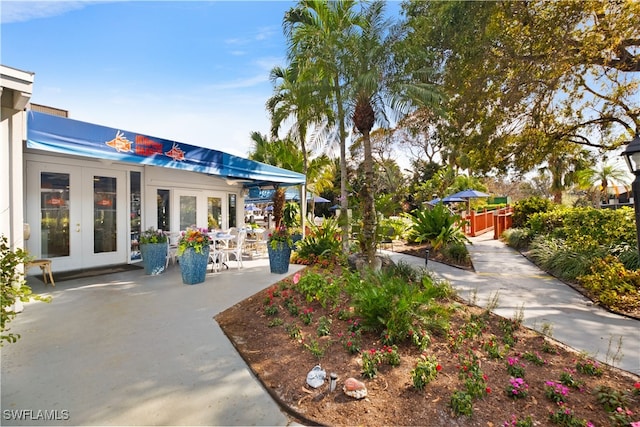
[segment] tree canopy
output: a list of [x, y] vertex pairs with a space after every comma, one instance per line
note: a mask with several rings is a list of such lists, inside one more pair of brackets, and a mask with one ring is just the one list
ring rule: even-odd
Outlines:
[[470, 2], [465, 1], [433, 2], [412, 1], [403, 3], [409, 34], [404, 43], [404, 52], [425, 52], [416, 57], [406, 57], [407, 64], [416, 70], [422, 67], [421, 61], [432, 61], [437, 71], [436, 78], [448, 95], [449, 119], [439, 126], [439, 133], [451, 149], [467, 153], [475, 171], [511, 170], [526, 171], [547, 161], [565, 146], [564, 142], [604, 150], [614, 150], [640, 132], [640, 100], [638, 93], [640, 64], [640, 3], [631, 0], [609, 1], [581, 1], [530, 1]]

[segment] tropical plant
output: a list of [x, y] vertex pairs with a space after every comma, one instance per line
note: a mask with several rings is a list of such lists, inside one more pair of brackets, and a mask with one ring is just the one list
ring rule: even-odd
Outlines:
[[397, 276], [391, 271], [380, 271], [376, 272], [367, 270], [362, 277], [358, 272], [346, 276], [346, 289], [351, 298], [356, 315], [361, 319], [363, 328], [370, 331], [379, 333], [385, 330], [389, 343], [399, 343], [409, 339], [420, 347], [425, 347], [428, 343], [428, 333], [436, 331], [440, 333], [448, 329], [449, 312], [440, 305], [437, 299], [443, 297], [442, 288], [427, 276], [422, 276], [422, 282], [407, 282], [405, 277]]
[[282, 223], [285, 227], [292, 228], [296, 227], [300, 225], [300, 209], [299, 205], [295, 202], [290, 201], [285, 204], [283, 211]]
[[20, 338], [20, 334], [9, 333], [8, 323], [16, 317], [15, 304], [17, 301], [26, 302], [32, 298], [35, 300], [49, 302], [51, 298], [45, 298], [32, 294], [31, 289], [26, 282], [22, 266], [31, 259], [27, 252], [20, 248], [13, 249], [9, 246], [7, 237], [3, 235], [0, 238], [0, 282], [2, 290], [0, 297], [1, 304], [0, 321], [0, 346], [5, 342], [14, 343]]
[[409, 214], [405, 214], [412, 220], [412, 224], [409, 229], [408, 240], [414, 242], [419, 242], [428, 241], [432, 246], [435, 251], [444, 245], [451, 243], [464, 243], [469, 242], [464, 233], [462, 227], [462, 220], [460, 215], [454, 214], [442, 203], [439, 203], [431, 209], [425, 209], [417, 210]]
[[310, 232], [297, 244], [296, 255], [297, 259], [307, 259], [311, 257], [320, 257], [331, 258], [342, 253], [341, 242], [336, 238], [339, 234], [338, 221], [334, 218], [325, 218], [320, 226], [309, 222], [309, 228]]

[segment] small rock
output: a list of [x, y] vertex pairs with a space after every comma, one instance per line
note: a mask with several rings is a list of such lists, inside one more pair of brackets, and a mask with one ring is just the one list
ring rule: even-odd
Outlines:
[[365, 384], [351, 377], [346, 380], [345, 381], [343, 388], [344, 393], [349, 396], [357, 399], [361, 399], [367, 396], [367, 390]]

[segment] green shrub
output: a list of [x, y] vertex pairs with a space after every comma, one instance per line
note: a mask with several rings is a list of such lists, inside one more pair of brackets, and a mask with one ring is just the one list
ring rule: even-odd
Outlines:
[[634, 309], [640, 307], [640, 271], [634, 270], [633, 271], [627, 270], [623, 264], [613, 256], [607, 256], [602, 259], [596, 260], [592, 265], [589, 273], [578, 278], [579, 283], [599, 301], [604, 305], [611, 308], [624, 310], [627, 309]]
[[328, 279], [323, 275], [313, 272], [307, 272], [306, 274], [302, 275], [297, 285], [298, 290], [303, 294], [307, 302], [318, 301], [324, 309], [330, 304], [334, 304], [337, 303], [340, 293], [340, 286], [336, 283]]
[[554, 204], [549, 200], [535, 196], [516, 202], [513, 206], [513, 227], [518, 228], [522, 228], [528, 226], [529, 219], [532, 214], [540, 212], [546, 212], [551, 210], [554, 208]]
[[392, 227], [394, 231], [394, 235], [400, 238], [405, 238], [408, 229], [411, 225], [411, 221], [404, 217], [400, 217], [395, 216], [391, 217], [383, 217], [378, 223], [378, 227], [383, 230], [386, 230]]
[[525, 228], [511, 228], [504, 231], [501, 237], [507, 244], [517, 250], [522, 250], [527, 248], [531, 242], [531, 233], [529, 229]]
[[347, 276], [347, 291], [351, 296], [356, 315], [361, 318], [362, 326], [367, 330], [379, 333], [385, 330], [391, 342], [399, 343], [409, 338], [415, 339], [417, 344], [424, 346], [428, 341], [427, 331], [448, 329], [449, 312], [436, 302], [434, 296], [444, 292], [438, 285], [425, 276], [422, 283], [409, 283], [403, 278], [384, 271], [378, 272], [365, 272], [362, 277], [356, 273]]
[[455, 263], [460, 264], [465, 264], [470, 262], [470, 255], [468, 250], [465, 244], [461, 242], [450, 242], [442, 248], [441, 252], [445, 258]]
[[623, 243], [636, 245], [636, 235], [634, 211], [630, 208], [623, 208], [615, 210], [603, 209], [596, 209], [589, 207], [582, 208], [557, 208], [549, 212], [537, 213], [531, 216], [528, 225], [533, 236], [543, 235], [566, 239], [571, 245], [584, 247], [586, 243], [591, 246], [614, 246]]
[[592, 263], [597, 259], [606, 255], [606, 249], [600, 246], [594, 246], [591, 244], [578, 245], [574, 247], [562, 239], [541, 236], [534, 239], [531, 244], [529, 254], [534, 261], [544, 269], [550, 272], [556, 276], [566, 280], [574, 280], [588, 272]]

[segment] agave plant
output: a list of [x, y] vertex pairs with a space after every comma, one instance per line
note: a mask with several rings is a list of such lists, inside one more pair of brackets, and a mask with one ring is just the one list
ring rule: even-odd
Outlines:
[[469, 241], [465, 235], [462, 228], [462, 216], [452, 213], [443, 203], [439, 203], [431, 209], [425, 209], [417, 210], [406, 216], [411, 219], [412, 223], [409, 229], [409, 240], [420, 243], [426, 241], [430, 243], [433, 249], [437, 251], [441, 247], [450, 243], [468, 243]]

